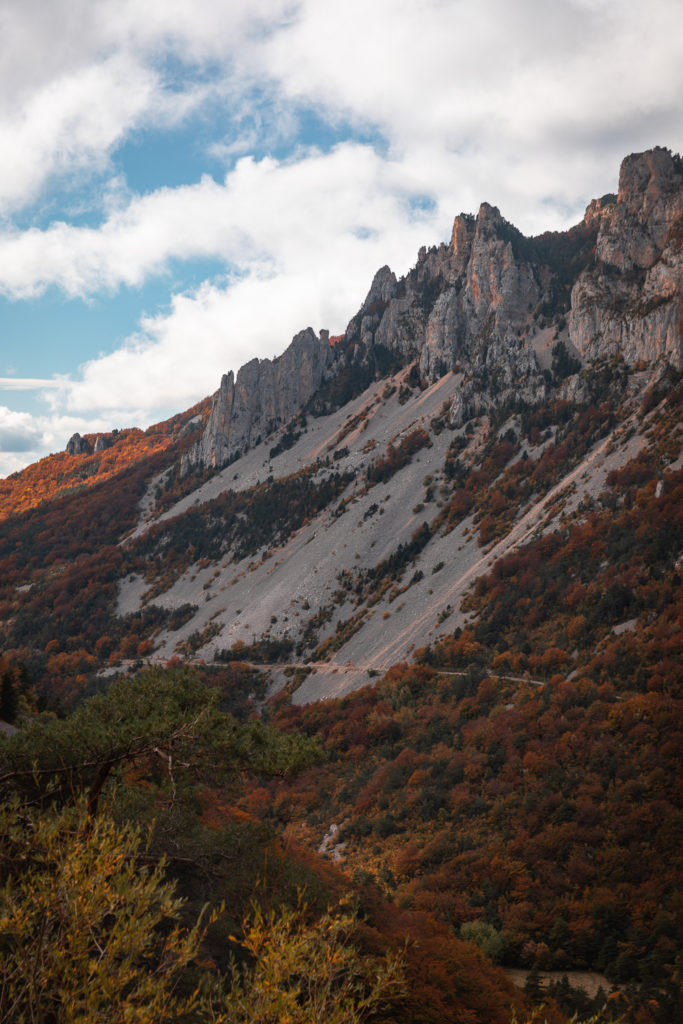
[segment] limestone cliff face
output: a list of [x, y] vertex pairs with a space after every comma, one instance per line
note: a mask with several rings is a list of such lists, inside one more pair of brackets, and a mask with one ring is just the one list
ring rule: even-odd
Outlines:
[[583, 357], [590, 359], [619, 354], [630, 364], [643, 360], [649, 362], [662, 357], [678, 368], [683, 368], [682, 324], [683, 318], [683, 165], [667, 150], [658, 148], [648, 152], [629, 156], [622, 162], [617, 200], [598, 209], [592, 203], [586, 214], [599, 217], [595, 265], [580, 274], [573, 288], [569, 321], [570, 340]]
[[515, 232], [496, 208], [484, 203], [476, 218], [463, 214], [455, 219], [450, 244], [419, 253], [417, 265], [387, 298], [386, 306], [370, 337], [371, 323], [366, 315], [361, 322], [361, 341], [380, 344], [397, 354], [403, 362], [418, 360], [421, 378], [433, 381], [455, 367], [464, 373], [463, 390], [452, 407], [452, 419], [458, 423], [476, 406], [483, 408], [503, 402], [513, 394], [533, 401], [543, 394], [544, 382], [527, 337], [532, 317], [545, 291], [534, 265], [514, 251]]
[[236, 380], [232, 371], [222, 378], [220, 387], [214, 396], [211, 413], [202, 437], [183, 459], [184, 471], [196, 464], [217, 467], [224, 465], [239, 452], [243, 452], [293, 417], [319, 387], [333, 362], [334, 354], [330, 346], [328, 332], [322, 330], [319, 337], [309, 328], [296, 335], [284, 353], [276, 359], [253, 359], [239, 370]]
[[462, 214], [455, 219], [449, 244], [420, 250], [415, 268], [399, 281], [387, 266], [377, 272], [364, 302], [336, 347], [330, 347], [326, 331], [318, 338], [310, 328], [300, 333], [278, 360], [253, 360], [222, 379], [204, 435], [185, 460], [185, 467], [198, 463], [219, 467], [293, 417], [324, 382], [358, 362], [365, 370], [364, 383], [388, 361], [377, 358], [382, 351], [392, 366], [418, 363], [421, 379], [430, 382], [451, 371], [461, 374], [461, 385], [449, 412], [455, 426], [474, 414], [520, 399], [530, 403], [542, 400], [552, 382], [536, 361], [535, 346], [540, 337], [547, 348], [560, 339], [586, 361], [620, 354], [627, 363], [662, 359], [683, 368], [682, 330], [683, 162], [663, 148], [625, 158], [621, 168], [619, 194], [592, 201], [582, 223], [569, 231], [525, 238], [492, 206], [483, 202], [477, 216]]
[[66, 453], [70, 455], [91, 454], [93, 449], [89, 441], [76, 432], [69, 439], [65, 449]]

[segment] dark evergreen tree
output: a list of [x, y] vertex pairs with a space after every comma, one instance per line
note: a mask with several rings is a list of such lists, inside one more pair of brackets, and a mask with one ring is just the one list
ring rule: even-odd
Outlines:
[[18, 700], [15, 686], [11, 671], [7, 669], [3, 674], [0, 683], [0, 718], [6, 722], [11, 723], [15, 721], [17, 713]]

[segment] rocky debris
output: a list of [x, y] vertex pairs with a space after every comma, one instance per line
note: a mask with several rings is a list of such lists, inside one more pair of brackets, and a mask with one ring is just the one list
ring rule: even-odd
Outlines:
[[631, 365], [639, 361], [651, 362], [662, 357], [677, 368], [683, 368], [683, 290], [683, 162], [665, 149], [660, 148], [627, 157], [621, 165], [618, 195], [615, 202], [589, 206], [586, 217], [599, 218], [595, 266], [582, 271], [573, 287], [569, 323], [570, 340], [584, 358], [594, 359], [619, 354]]
[[65, 450], [67, 454], [72, 455], [91, 454], [93, 450], [92, 446], [88, 440], [76, 432], [71, 437], [67, 443]]
[[329, 856], [336, 863], [342, 862], [344, 858], [344, 852], [348, 844], [344, 842], [339, 841], [340, 826], [335, 823], [331, 823], [328, 830], [318, 848], [318, 853]]
[[185, 423], [181, 430], [179, 435], [181, 438], [186, 436], [196, 430], [201, 425], [202, 419], [202, 414], [197, 414]]

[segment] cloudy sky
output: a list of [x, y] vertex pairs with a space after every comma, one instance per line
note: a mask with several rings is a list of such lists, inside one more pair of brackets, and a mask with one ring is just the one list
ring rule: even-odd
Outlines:
[[340, 334], [364, 298], [375, 270], [387, 263], [402, 274], [415, 262], [418, 248], [448, 239], [454, 216], [489, 201], [527, 234], [576, 223], [590, 199], [615, 189], [621, 157], [657, 144], [683, 151], [683, 31], [680, 0], [336, 0], [64, 0], [2, 0], [0, 7], [0, 427], [0, 477], [63, 447], [71, 433], [150, 425], [216, 390], [221, 374], [255, 356], [275, 356], [306, 325]]

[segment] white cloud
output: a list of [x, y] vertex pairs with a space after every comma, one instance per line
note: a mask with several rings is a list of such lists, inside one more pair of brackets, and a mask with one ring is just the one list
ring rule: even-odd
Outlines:
[[39, 450], [25, 452], [20, 454], [6, 453], [0, 447], [0, 479], [10, 476], [13, 473], [18, 472], [42, 458], [46, 453]]
[[[362, 301], [376, 271], [390, 251], [397, 255], [396, 271], [407, 271], [424, 239], [434, 236], [437, 213], [428, 211], [412, 217], [408, 213], [409, 192], [401, 170], [382, 160], [370, 149], [345, 144], [327, 155], [313, 153], [294, 163], [242, 160], [222, 187], [206, 180], [181, 201], [178, 190], [147, 198], [106, 239], [99, 237], [102, 279], [117, 284], [125, 273], [141, 276], [173, 255], [186, 254], [193, 243], [185, 239], [200, 224], [194, 255], [220, 255], [234, 270], [231, 276], [173, 296], [170, 311], [144, 318], [139, 332], [114, 352], [83, 365], [77, 380], [66, 380], [48, 399], [53, 410], [83, 415], [90, 410], [139, 409], [166, 411], [185, 407], [216, 388], [221, 374], [256, 355], [279, 355], [297, 331], [307, 326], [340, 332]], [[77, 280], [82, 254], [75, 229], [68, 240], [61, 240], [60, 249], [51, 250], [54, 237], [35, 245], [35, 260]], [[0, 251], [0, 263], [9, 267], [27, 266], [18, 255]], [[91, 245], [94, 235], [86, 230], [84, 236]]]
[[[42, 231], [36, 228], [0, 235], [0, 291], [15, 299], [39, 295], [53, 283], [68, 295], [85, 297], [120, 286], [140, 286], [149, 275], [163, 272], [172, 259], [212, 258], [242, 272], [310, 276], [309, 291], [316, 287], [316, 268], [344, 255], [360, 229], [376, 241], [353, 246], [376, 254], [396, 252], [395, 243], [403, 237], [418, 238], [407, 213], [412, 190], [418, 182], [399, 165], [382, 159], [369, 147], [346, 142], [327, 154], [311, 151], [289, 162], [243, 158], [221, 186], [206, 176], [197, 185], [161, 190], [132, 200], [124, 209], [114, 211], [98, 230], [59, 222]], [[432, 216], [422, 216], [422, 231], [434, 231]], [[337, 264], [337, 275], [342, 265], [348, 273], [348, 264]]]
[[55, 388], [60, 386], [60, 381], [51, 379], [31, 378], [5, 377], [0, 379], [0, 391], [5, 390], [34, 390], [48, 388]]
[[[118, 57], [77, 71], [47, 84], [32, 96], [25, 106], [0, 120], [0, 151], [14, 155], [0, 163], [0, 213], [5, 213], [34, 199], [51, 176], [102, 169], [112, 149], [148, 110], [156, 87], [155, 74], [126, 58]], [[119, 88], [124, 80], [127, 88]]]
[[16, 411], [0, 405], [0, 478], [19, 470], [51, 453], [64, 451], [68, 440], [74, 433], [107, 432], [114, 426], [131, 426], [146, 423], [147, 410], [115, 409], [106, 410], [103, 416], [92, 412], [85, 416], [61, 411], [34, 414]]
[[[4, 13], [6, 35], [34, 74], [16, 68], [18, 83], [5, 79], [5, 117], [0, 119], [0, 146], [14, 157], [0, 166], [0, 208], [30, 202], [54, 175], [103, 170], [117, 144], [148, 125], [174, 123], [221, 95], [239, 122], [241, 106], [249, 104], [244, 138], [208, 141], [208, 148], [229, 158], [255, 141], [273, 105], [281, 115], [281, 132], [293, 131], [292, 105], [313, 106], [332, 123], [342, 118], [382, 130], [394, 159], [415, 168], [429, 152], [433, 176], [453, 167], [460, 176], [443, 199], [479, 184], [478, 196], [500, 205], [527, 230], [543, 229], [541, 213], [557, 227], [566, 209], [592, 196], [608, 157], [611, 167], [629, 150], [663, 142], [678, 147], [682, 141], [683, 58], [678, 0], [582, 2], [569, 0], [550, 5], [539, 0], [464, 0], [460, 3], [349, 0], [344, 4], [313, 0], [291, 5], [281, 0], [221, 4], [183, 0], [139, 4], [114, 0], [95, 5], [55, 0], [45, 29], [31, 4], [10, 3]], [[247, 90], [256, 82], [261, 87], [261, 110]], [[55, 46], [54, 9], [64, 16]], [[181, 60], [173, 73], [164, 66], [168, 56]], [[541, 208], [538, 197], [554, 200]], [[41, 62], [51, 73], [40, 77]]]
[[37, 447], [41, 440], [41, 434], [30, 414], [26, 413], [13, 411], [0, 405], [0, 453], [14, 453], [31, 451]]
[[16, 471], [52, 452], [64, 450], [68, 438], [76, 431], [83, 433], [92, 430], [108, 430], [107, 419], [87, 418], [64, 414], [51, 414], [35, 415], [27, 412], [12, 410], [0, 404], [0, 478]]
[[593, 122], [630, 112], [634, 103], [638, 108], [669, 103], [673, 83], [683, 80], [681, 61], [680, 4], [675, 0], [655, 0], [647, 6], [632, 0], [595, 3], [560, 0], [552, 5], [540, 0], [466, 0], [456, 4], [425, 0], [418, 4], [393, 0], [348, 0], [344, 5], [304, 0], [295, 19], [263, 44], [263, 68], [276, 77], [290, 96], [310, 100], [381, 125], [394, 143], [407, 147], [422, 139], [443, 139], [446, 148], [465, 148], [480, 141], [505, 147], [512, 140], [540, 142], [549, 124], [577, 117]]
[[327, 116], [347, 116], [379, 127], [389, 142], [393, 158], [414, 166], [426, 149], [432, 156], [436, 177], [442, 167], [457, 167], [461, 179], [451, 185], [451, 194], [469, 184], [528, 232], [559, 226], [563, 213], [596, 194], [607, 171], [615, 176], [619, 160], [628, 152], [663, 143], [679, 149], [683, 144], [683, 41], [678, 0], [655, 0], [652, 5], [616, 0], [596, 4], [569, 0], [552, 4], [537, 0], [466, 0], [457, 4], [426, 0], [420, 4], [356, 0], [331, 5], [305, 0], [295, 21], [267, 40], [262, 53], [263, 67], [293, 100], [316, 102]]
[[[0, 11], [0, 25], [4, 54], [0, 72], [0, 151], [13, 157], [0, 163], [0, 216], [33, 202], [55, 176], [105, 172], [113, 150], [138, 129], [153, 126], [157, 129], [177, 123], [208, 100], [241, 88], [225, 81], [235, 75], [255, 27], [274, 17], [277, 24], [284, 5], [278, 0], [235, 0], [223, 5], [205, 0], [159, 0], [141, 6], [136, 0], [50, 0], [5, 0]], [[247, 82], [251, 73], [246, 65], [236, 79]]]

